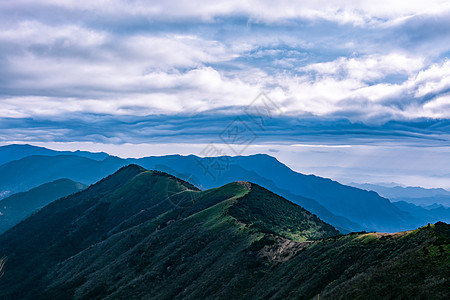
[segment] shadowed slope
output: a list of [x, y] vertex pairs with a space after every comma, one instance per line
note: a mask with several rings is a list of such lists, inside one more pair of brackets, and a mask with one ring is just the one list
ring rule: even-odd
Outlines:
[[56, 201], [0, 236], [0, 256], [8, 256], [0, 283], [0, 298], [5, 299], [255, 299], [310, 299], [319, 295], [323, 299], [350, 298], [373, 298], [444, 299], [449, 297], [450, 235], [449, 225], [440, 223], [413, 231], [395, 234], [357, 233], [342, 236], [332, 227], [302, 208], [259, 186], [248, 182], [234, 182], [219, 188], [200, 191], [190, 184], [163, 172], [146, 170], [136, 165], [129, 165], [82, 192]]
[[40, 208], [59, 198], [69, 195], [84, 189], [88, 186], [68, 179], [60, 179], [58, 180], [44, 184], [29, 191], [15, 194], [7, 198], [0, 200], [0, 234], [18, 223], [26, 217], [30, 215]]
[[[40, 295], [45, 299], [54, 292], [53, 286], [60, 284], [67, 292], [79, 293], [77, 288], [83, 282], [79, 276], [83, 273], [73, 266], [66, 270], [68, 277], [80, 278], [73, 282], [68, 278], [61, 283], [58, 278], [63, 278], [64, 272], [52, 273], [57, 268], [61, 268], [73, 262], [77, 265], [83, 265], [86, 270], [96, 266], [113, 273], [117, 257], [123, 255], [129, 260], [128, 251], [135, 248], [145, 240], [164, 238], [164, 232], [171, 232], [167, 238], [179, 241], [180, 238], [188, 239], [187, 234], [197, 240], [205, 234], [211, 239], [229, 239], [228, 233], [245, 228], [241, 243], [247, 247], [254, 239], [258, 239], [266, 233], [294, 237], [299, 240], [311, 238], [321, 238], [339, 234], [336, 230], [305, 210], [258, 186], [242, 182], [229, 184], [222, 187], [201, 192], [189, 183], [159, 171], [148, 171], [136, 165], [130, 165], [83, 191], [74, 195], [55, 201], [4, 234], [0, 236], [0, 252], [9, 256], [8, 271], [0, 283], [0, 293], [1, 297], [35, 299]], [[51, 298], [57, 298], [64, 294], [60, 288]], [[93, 291], [89, 287], [83, 297], [90, 298]], [[67, 286], [70, 281], [73, 287]], [[92, 262], [85, 266], [86, 261]]]

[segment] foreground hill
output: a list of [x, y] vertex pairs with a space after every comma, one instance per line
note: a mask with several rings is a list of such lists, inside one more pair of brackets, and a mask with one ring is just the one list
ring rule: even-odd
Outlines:
[[[0, 194], [12, 194], [26, 190], [59, 178], [67, 178], [87, 184], [93, 183], [127, 165], [129, 161], [115, 157], [109, 157], [100, 161], [74, 155], [43, 156], [37, 155], [10, 162], [0, 166]], [[292, 194], [287, 190], [278, 188], [272, 181], [263, 177], [252, 171], [247, 170], [236, 164], [231, 165], [227, 172], [220, 177], [220, 182], [214, 182], [203, 173], [203, 169], [199, 167], [195, 156], [184, 157], [180, 156], [169, 156], [165, 157], [149, 157], [137, 161], [133, 160], [136, 164], [145, 166], [149, 169], [159, 170], [174, 174], [195, 183], [199, 186], [204, 187], [195, 175], [189, 176], [178, 172], [167, 166], [167, 164], [179, 170], [188, 172], [190, 170], [193, 174], [197, 174], [208, 187], [216, 187], [233, 181], [244, 180], [255, 182], [282, 195], [293, 202], [305, 207], [325, 220], [343, 231], [359, 230], [368, 229], [344, 217], [335, 215], [315, 200]], [[154, 158], [162, 164], [155, 164]]]
[[0, 234], [12, 227], [39, 209], [57, 199], [77, 192], [86, 188], [86, 185], [67, 179], [60, 179], [58, 180], [44, 184], [28, 191], [15, 194], [0, 201]]
[[335, 229], [304, 209], [255, 184], [244, 182], [233, 182], [222, 187], [203, 191], [184, 181], [162, 172], [146, 170], [135, 165], [130, 165], [81, 192], [55, 201], [26, 220], [0, 236], [0, 257], [8, 256], [0, 283], [0, 299], [9, 299], [261, 299], [312, 298], [320, 294], [321, 299], [378, 297], [435, 299], [449, 297], [449, 225], [441, 223], [414, 231], [391, 235], [370, 233], [340, 235]]
[[[264, 154], [257, 155], [211, 158], [200, 158], [192, 155], [188, 156], [172, 155], [160, 157], [148, 157], [130, 161], [137, 163], [146, 168], [164, 170], [186, 180], [200, 183], [205, 189], [225, 184], [230, 181], [243, 180], [257, 183], [306, 208], [333, 225], [343, 229], [384, 231], [393, 232], [401, 230], [412, 229], [422, 225], [420, 221], [395, 207], [388, 199], [381, 197], [376, 193], [344, 185], [332, 180], [312, 175], [307, 175], [295, 172], [275, 158]], [[334, 217], [328, 217], [331, 213]]]
[[311, 175], [306, 175], [295, 172], [274, 158], [267, 155], [258, 155], [231, 157], [208, 158], [174, 155], [136, 159], [122, 159], [110, 156], [103, 160], [96, 160], [74, 155], [60, 155], [55, 157], [43, 156], [31, 156], [5, 164], [0, 167], [0, 193], [14, 193], [30, 189], [46, 182], [62, 178], [68, 178], [86, 184], [91, 184], [130, 163], [134, 163], [148, 169], [164, 171], [190, 182], [203, 189], [218, 187], [233, 181], [250, 181], [262, 186], [282, 196], [291, 201], [304, 207], [343, 232], [367, 230], [384, 231], [392, 232], [416, 228], [427, 223], [422, 221], [399, 209], [387, 200], [375, 193], [343, 185], [332, 180]]

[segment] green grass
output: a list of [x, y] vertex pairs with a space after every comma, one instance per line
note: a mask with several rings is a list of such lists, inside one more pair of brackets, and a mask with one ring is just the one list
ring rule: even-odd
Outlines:
[[340, 233], [329, 225], [322, 221], [317, 217], [304, 209], [273, 193], [257, 185], [252, 184], [251, 192], [238, 199], [229, 209], [229, 213], [239, 221], [244, 223], [248, 226], [253, 227], [262, 232], [279, 235], [297, 241], [302, 241], [318, 239], [333, 236]]
[[374, 233], [355, 233], [343, 236], [332, 227], [302, 208], [254, 184], [233, 183], [214, 189], [201, 192], [189, 184], [164, 173], [149, 171], [131, 165], [82, 192], [56, 201], [5, 234], [0, 236], [0, 256], [8, 255], [6, 271], [0, 282], [0, 299], [271, 299], [311, 299], [320, 294], [320, 299], [449, 299], [450, 226], [442, 222], [400, 235], [378, 235]]

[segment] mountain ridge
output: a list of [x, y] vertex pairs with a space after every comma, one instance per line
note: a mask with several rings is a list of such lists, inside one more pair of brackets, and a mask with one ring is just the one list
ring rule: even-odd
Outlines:
[[[385, 291], [385, 295], [394, 299], [400, 295], [411, 298], [447, 297], [450, 293], [446, 287], [450, 279], [445, 277], [449, 263], [450, 225], [442, 223], [398, 234], [358, 233], [341, 235], [332, 227], [297, 205], [255, 184], [242, 181], [230, 183], [222, 187], [201, 191], [190, 184], [169, 174], [158, 171], [148, 171], [138, 165], [128, 165], [79, 193], [54, 201], [4, 234], [0, 236], [0, 256], [8, 256], [4, 275], [0, 281], [0, 298], [5, 299], [194, 299], [260, 299], [313, 298], [319, 294], [322, 299], [349, 298], [372, 298], [380, 294], [380, 289], [395, 271], [397, 284]], [[424, 282], [421, 272], [413, 272], [414, 268], [425, 271], [433, 270]]]
[[9, 144], [11, 145], [0, 146], [0, 165], [7, 163], [11, 161], [17, 160], [33, 155], [43, 155], [47, 156], [68, 155], [75, 155], [83, 157], [90, 158], [96, 160], [102, 160], [109, 156], [109, 154], [102, 152], [94, 152], [75, 150], [77, 151], [61, 151], [49, 149], [44, 147], [40, 147], [28, 144]]
[[[192, 155], [186, 156], [177, 155], [146, 157], [139, 159], [123, 159], [115, 157], [110, 157], [101, 161], [91, 160], [70, 155], [64, 156], [45, 157], [41, 156], [29, 157], [0, 166], [0, 191], [18, 191], [30, 188], [59, 177], [65, 177], [88, 184], [92, 183], [130, 163], [138, 164], [148, 169], [157, 169], [172, 173], [205, 189], [220, 186], [233, 181], [246, 180], [256, 183], [308, 209], [344, 232], [367, 230], [384, 231], [392, 232], [414, 228], [424, 224], [407, 213], [401, 211], [387, 200], [374, 193], [343, 185], [332, 180], [312, 175], [306, 175], [293, 171], [273, 157], [261, 154], [249, 156], [203, 158]], [[35, 173], [34, 177], [27, 178], [29, 173]], [[47, 171], [47, 165], [55, 166]], [[29, 171], [32, 167], [34, 172]]]
[[65, 179], [63, 178], [44, 184], [25, 192], [14, 194], [4, 199], [0, 200], [0, 234], [13, 226], [42, 207], [60, 198], [80, 191], [86, 188], [87, 186], [81, 183], [75, 182], [69, 179]]
[[355, 187], [364, 189], [368, 190], [372, 190], [388, 198], [419, 198], [439, 196], [450, 196], [450, 192], [445, 189], [441, 188], [424, 188], [416, 186], [398, 186], [400, 185], [392, 186], [384, 186], [375, 184], [363, 183], [365, 184], [351, 183], [350, 185]]
[[[227, 200], [244, 199], [249, 190], [249, 184], [231, 183], [223, 187], [202, 192], [190, 184], [169, 174], [158, 171], [148, 171], [137, 165], [128, 165], [79, 193], [54, 201], [4, 234], [0, 236], [0, 252], [8, 254], [10, 271], [0, 282], [0, 288], [3, 284], [3, 297], [34, 297], [38, 292], [39, 282], [45, 286], [45, 282], [40, 280], [46, 274], [39, 271], [31, 271], [38, 266], [44, 267], [67, 260], [93, 246], [135, 228], [149, 227], [151, 232], [160, 231], [173, 223], [220, 204], [225, 207], [232, 203]], [[337, 230], [317, 218], [302, 208], [298, 211], [290, 210], [283, 212], [289, 216], [299, 215], [309, 217], [305, 229], [309, 228], [307, 224], [322, 224], [321, 230], [308, 233], [310, 237], [324, 237], [338, 234]], [[256, 185], [251, 185], [253, 190], [258, 190], [276, 199], [276, 203], [288, 201]], [[233, 216], [225, 210], [216, 217], [223, 218], [226, 226]], [[295, 234], [299, 225], [286, 223], [284, 229]], [[273, 229], [273, 235], [278, 231], [272, 221], [264, 227], [266, 231]], [[260, 231], [258, 225], [246, 224], [250, 231]], [[215, 215], [208, 215], [208, 219], [216, 226]], [[22, 272], [29, 273], [29, 278], [23, 279]], [[250, 206], [256, 211], [257, 206]], [[263, 220], [271, 220], [268, 216]], [[29, 247], [31, 243], [33, 246], [31, 251]], [[4, 284], [10, 287], [7, 290]], [[266, 212], [260, 211], [265, 216]]]

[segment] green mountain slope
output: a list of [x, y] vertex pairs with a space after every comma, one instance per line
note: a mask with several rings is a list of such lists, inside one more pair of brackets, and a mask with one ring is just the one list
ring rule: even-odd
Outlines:
[[15, 194], [7, 198], [0, 200], [0, 234], [12, 227], [40, 208], [59, 198], [75, 193], [86, 188], [86, 185], [67, 179], [61, 179], [48, 183], [44, 184], [29, 191]]
[[[318, 215], [321, 219], [345, 232], [368, 230], [393, 232], [414, 229], [434, 220], [428, 219], [424, 222], [399, 209], [388, 200], [379, 196], [375, 193], [343, 185], [332, 180], [311, 175], [305, 175], [293, 171], [273, 157], [261, 154], [248, 156], [222, 157], [211, 158], [206, 157], [171, 155], [164, 156], [146, 157], [138, 159], [122, 159], [110, 156], [102, 160], [102, 154], [92, 153], [92, 159], [88, 159], [89, 153], [75, 152], [71, 153], [50, 151], [50, 154], [30, 156], [0, 165], [0, 198], [15, 193], [28, 190], [41, 184], [61, 178], [66, 178], [87, 184], [91, 184], [130, 163], [134, 163], [148, 169], [163, 171], [188, 181], [203, 189], [218, 187], [234, 181], [249, 181], [262, 186], [276, 193]], [[38, 149], [33, 148], [31, 153]]]
[[412, 231], [391, 234], [369, 233], [357, 233], [316, 242], [304, 250], [299, 252], [290, 260], [274, 268], [256, 285], [252, 289], [253, 299], [380, 299], [447, 299], [450, 295], [450, 225], [441, 222], [434, 225], [428, 226]]
[[[0, 283], [0, 299], [287, 299], [311, 299], [319, 294], [321, 299], [352, 298], [383, 298], [434, 299], [449, 296], [449, 225], [441, 223], [414, 231], [391, 235], [370, 233], [361, 233], [342, 236], [332, 227], [302, 208], [255, 184], [244, 182], [234, 182], [218, 188], [200, 191], [190, 184], [168, 174], [130, 165], [81, 192], [54, 202], [0, 236], [0, 257], [8, 256]], [[382, 289], [393, 277], [401, 284], [386, 290]]]
[[[196, 236], [195, 232], [198, 227], [198, 218], [208, 217], [203, 223], [216, 227], [234, 231], [242, 227], [246, 237], [242, 242], [247, 243], [260, 237], [262, 233], [292, 236], [299, 240], [309, 238], [320, 238], [336, 235], [337, 231], [305, 210], [262, 188], [245, 183], [232, 183], [223, 187], [201, 192], [190, 184], [165, 173], [154, 171], [147, 171], [135, 165], [131, 165], [122, 169], [82, 192], [53, 202], [0, 237], [0, 252], [8, 256], [8, 271], [0, 282], [0, 296], [16, 298], [35, 298], [37, 294], [54, 281], [56, 277], [47, 282], [43, 279], [49, 271], [49, 267], [61, 264], [69, 258], [108, 243], [113, 243], [111, 248], [118, 247], [123, 251], [130, 249], [127, 240], [133, 236], [143, 238], [172, 225], [181, 226], [170, 235], [172, 239], [182, 236], [187, 232]], [[267, 203], [263, 211], [254, 198], [252, 193], [263, 194]], [[215, 238], [224, 234], [211, 232], [205, 226], [205, 233]], [[116, 261], [116, 255], [109, 256], [102, 252], [101, 258]], [[284, 215], [268, 215], [277, 210]], [[283, 226], [276, 225], [279, 220], [286, 220]], [[289, 220], [304, 220], [304, 222], [286, 222]], [[241, 202], [247, 207], [242, 209]]]
[[128, 159], [128, 161], [133, 162], [147, 168], [160, 168], [163, 164], [177, 173], [168, 172], [181, 178], [201, 183], [203, 187], [208, 188], [219, 186], [232, 181], [244, 180], [256, 183], [308, 209], [335, 226], [353, 231], [368, 230], [392, 232], [417, 228], [428, 223], [423, 223], [397, 208], [387, 199], [381, 197], [375, 193], [344, 185], [332, 180], [312, 175], [307, 175], [295, 172], [275, 158], [264, 154], [255, 154], [257, 155], [212, 158], [204, 157], [172, 155], [157, 157], [146, 157], [138, 159]]

